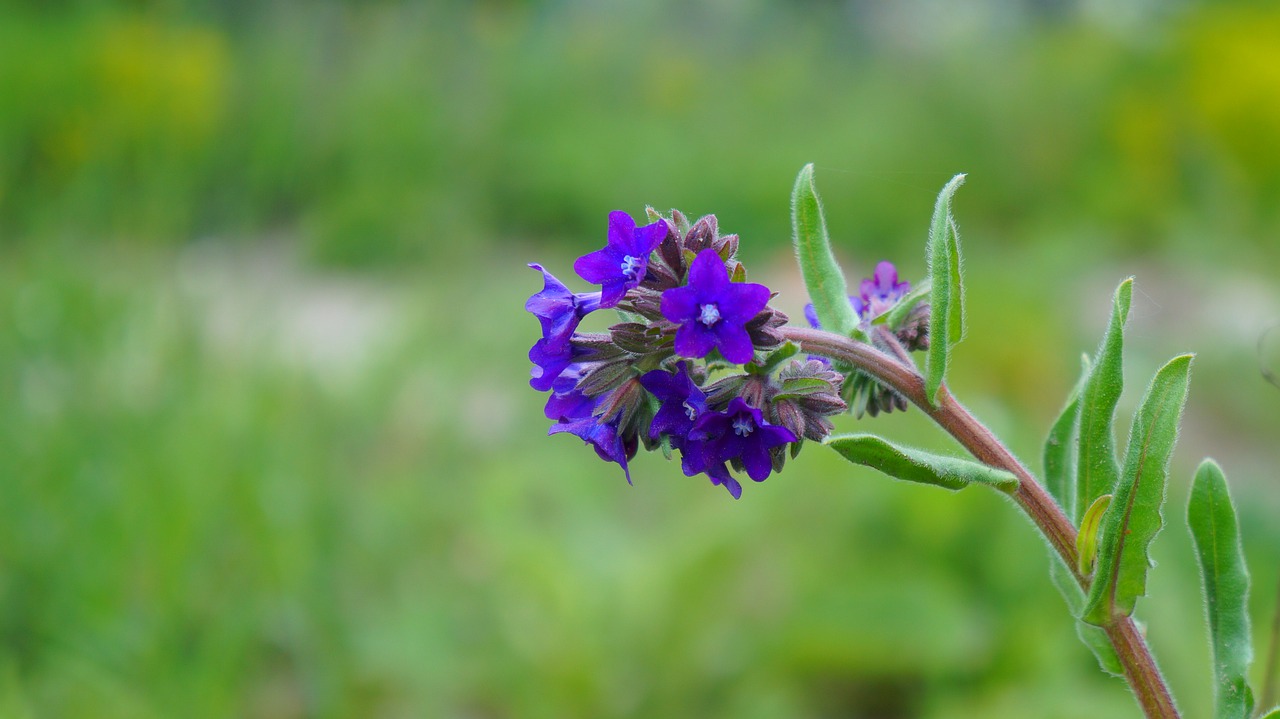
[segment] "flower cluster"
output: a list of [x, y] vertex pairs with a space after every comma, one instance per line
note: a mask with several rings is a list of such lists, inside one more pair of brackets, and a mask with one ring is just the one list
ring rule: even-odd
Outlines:
[[[529, 266], [543, 275], [543, 289], [529, 298], [525, 308], [539, 319], [543, 333], [530, 350], [532, 388], [550, 393], [545, 406], [551, 434], [570, 433], [590, 444], [601, 458], [620, 465], [630, 483], [629, 462], [641, 447], [679, 453], [685, 475], [703, 474], [738, 498], [742, 489], [735, 472], [759, 482], [782, 469], [788, 456], [795, 457], [805, 440], [821, 440], [833, 430], [829, 417], [849, 409], [841, 390], [846, 378], [825, 360], [796, 358], [797, 347], [784, 341], [779, 331], [788, 318], [768, 304], [774, 295], [765, 285], [746, 282], [746, 270], [737, 259], [739, 237], [719, 234], [716, 217], [710, 214], [692, 223], [678, 210], [665, 217], [649, 208], [649, 224], [640, 226], [624, 211], [610, 213], [605, 246], [576, 260], [575, 273], [600, 290], [576, 294], [539, 264]], [[860, 314], [893, 307], [909, 287], [880, 272], [854, 304]], [[621, 320], [602, 332], [579, 331], [583, 318], [603, 309], [614, 309]]]
[[[897, 355], [928, 348], [929, 338], [928, 331], [929, 305], [917, 302], [897, 326], [872, 326], [874, 322], [908, 298], [912, 286], [906, 281], [899, 281], [897, 269], [891, 262], [882, 261], [877, 264], [872, 277], [861, 280], [860, 295], [847, 298], [860, 320], [860, 326], [876, 346]], [[843, 396], [856, 416], [861, 417], [864, 413], [876, 417], [880, 412], [905, 411], [908, 406], [907, 399], [895, 391], [881, 385], [865, 373], [854, 371], [844, 384]], [[813, 304], [807, 304], [804, 309], [806, 319], [813, 328], [821, 328]]]

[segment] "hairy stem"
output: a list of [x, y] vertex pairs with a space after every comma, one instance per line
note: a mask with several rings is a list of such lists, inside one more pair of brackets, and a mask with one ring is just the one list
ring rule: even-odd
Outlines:
[[[1074, 574], [1087, 595], [1089, 581], [1077, 570], [1076, 530], [1060, 508], [1025, 466], [983, 425], [958, 403], [945, 386], [939, 391], [936, 406], [930, 405], [925, 395], [924, 381], [913, 364], [901, 361], [869, 345], [829, 332], [798, 327], [786, 327], [781, 330], [786, 338], [799, 344], [805, 351], [849, 363], [897, 391], [919, 407], [981, 462], [1013, 473], [1020, 481], [1014, 498]], [[1148, 719], [1176, 719], [1180, 716], [1162, 676], [1142, 636], [1131, 618], [1118, 616], [1106, 630], [1124, 668], [1126, 679]]]

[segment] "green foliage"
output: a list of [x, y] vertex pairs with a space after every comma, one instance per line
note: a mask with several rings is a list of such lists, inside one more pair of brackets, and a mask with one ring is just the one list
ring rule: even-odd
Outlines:
[[884, 325], [895, 330], [900, 327], [917, 305], [931, 296], [931, 283], [926, 279], [914, 287], [887, 311], [870, 320], [873, 326]]
[[[1119, 678], [1124, 675], [1123, 667], [1109, 638], [1104, 629], [1089, 624], [1077, 618], [1075, 623], [1078, 638], [1094, 654], [1101, 670]], [[1073, 616], [1079, 617], [1084, 608], [1085, 596], [1073, 573], [1069, 571], [1058, 555], [1053, 553], [1050, 560], [1050, 573], [1052, 581], [1064, 599]]]
[[1079, 398], [1089, 374], [1089, 360], [1084, 356], [1082, 375], [1069, 396], [1066, 404], [1053, 424], [1045, 441], [1042, 455], [1045, 475], [1045, 487], [1058, 503], [1068, 518], [1074, 517], [1074, 504], [1076, 497], [1076, 477], [1074, 469], [1075, 442], [1079, 415]]
[[1253, 657], [1248, 609], [1249, 577], [1242, 548], [1235, 508], [1230, 496], [1225, 476], [1216, 462], [1207, 458], [1197, 470], [1191, 488], [1187, 516], [1200, 566], [1213, 659], [1213, 671], [1216, 702], [1215, 719], [1248, 719], [1253, 709], [1253, 697], [1248, 681], [1248, 669]]
[[746, 366], [747, 372], [755, 374], [770, 374], [798, 353], [800, 348], [796, 343], [787, 341], [767, 355], [761, 363], [751, 363]]
[[1187, 396], [1192, 355], [1183, 355], [1173, 359], [1158, 371], [1134, 417], [1123, 472], [1114, 491], [1115, 499], [1104, 516], [1098, 554], [1098, 563], [1082, 619], [1096, 625], [1107, 625], [1117, 615], [1130, 616], [1137, 598], [1145, 594], [1147, 573], [1152, 564], [1148, 553], [1150, 544], [1162, 526], [1161, 508], [1166, 496], [1168, 465], [1176, 442], [1181, 414]]
[[1116, 407], [1123, 389], [1123, 329], [1128, 317], [1132, 296], [1133, 278], [1128, 278], [1121, 283], [1115, 293], [1112, 316], [1081, 394], [1079, 419], [1075, 519], [1078, 524], [1083, 514], [1099, 496], [1112, 491], [1116, 484], [1119, 471], [1115, 455], [1113, 422]]
[[849, 461], [871, 467], [897, 479], [938, 486], [955, 491], [973, 484], [985, 484], [1007, 493], [1017, 491], [1018, 478], [1009, 472], [964, 459], [934, 454], [923, 450], [901, 446], [874, 435], [831, 435], [823, 443], [830, 446]]
[[931, 403], [935, 401], [937, 393], [945, 378], [950, 349], [962, 339], [964, 332], [964, 314], [961, 258], [958, 233], [950, 211], [953, 194], [965, 180], [965, 175], [959, 174], [952, 178], [944, 187], [937, 198], [929, 233], [927, 257], [929, 266], [930, 294], [930, 344], [927, 355], [926, 376], [926, 396]]
[[797, 176], [791, 199], [794, 248], [807, 291], [820, 323], [824, 329], [846, 336], [854, 336], [858, 331], [859, 319], [849, 300], [844, 275], [833, 254], [821, 203], [815, 188], [812, 164], [806, 164]]

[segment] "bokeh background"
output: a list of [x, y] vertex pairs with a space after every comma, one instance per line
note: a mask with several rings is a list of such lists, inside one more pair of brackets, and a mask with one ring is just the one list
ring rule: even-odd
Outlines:
[[[956, 352], [952, 388], [1037, 470], [1041, 439], [1104, 326], [1114, 284], [1137, 275], [1120, 433], [1149, 376], [1173, 352], [1199, 353], [1150, 591], [1139, 615], [1187, 716], [1209, 715], [1208, 649], [1183, 507], [1192, 468], [1207, 453], [1224, 463], [1239, 501], [1254, 578], [1255, 634], [1262, 654], [1280, 565], [1280, 394], [1261, 381], [1254, 344], [1280, 316], [1280, 9], [1272, 3], [1132, 0], [619, 2], [565, 0], [447, 3], [166, 0], [0, 2], [0, 715], [7, 717], [974, 717], [1137, 717], [1123, 682], [1100, 674], [1047, 578], [1046, 549], [1026, 521], [993, 492], [948, 492], [890, 481], [815, 448], [739, 501], [652, 455], [633, 462], [634, 487], [571, 436], [548, 437], [524, 354], [539, 332], [521, 304], [541, 284], [523, 263], [536, 260], [572, 282], [571, 259], [602, 245], [608, 210], [679, 207], [739, 234], [752, 279], [770, 284], [795, 317], [805, 297], [789, 252], [789, 190], [800, 165], [814, 161], [837, 250], [853, 280], [884, 258], [918, 280], [933, 196], [955, 171], [970, 174], [955, 203], [967, 254], [970, 334]], [[915, 413], [839, 424], [945, 450], [953, 447]]]

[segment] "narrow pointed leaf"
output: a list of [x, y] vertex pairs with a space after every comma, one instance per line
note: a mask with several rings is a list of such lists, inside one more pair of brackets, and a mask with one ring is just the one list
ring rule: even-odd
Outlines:
[[1012, 473], [968, 460], [935, 454], [919, 449], [899, 446], [874, 435], [857, 434], [828, 437], [824, 442], [850, 461], [877, 469], [897, 479], [939, 486], [952, 490], [959, 490], [971, 484], [986, 484], [1007, 493], [1017, 491], [1018, 479]]
[[1074, 456], [1074, 441], [1078, 424], [1080, 394], [1089, 374], [1089, 362], [1087, 356], [1083, 358], [1083, 373], [1069, 396], [1065, 407], [1051, 428], [1043, 449], [1043, 458], [1046, 488], [1062, 508], [1068, 518], [1074, 518], [1075, 487]]
[[1132, 614], [1136, 599], [1145, 594], [1147, 572], [1152, 564], [1148, 552], [1150, 544], [1162, 526], [1161, 508], [1166, 494], [1168, 465], [1177, 437], [1179, 422], [1187, 394], [1192, 355], [1183, 355], [1173, 359], [1158, 371], [1134, 417], [1123, 472], [1116, 486], [1111, 507], [1104, 515], [1099, 543], [1097, 568], [1091, 586], [1083, 619], [1100, 627], [1109, 624], [1115, 616]]
[[[1113, 646], [1104, 630], [1076, 619], [1077, 634], [1083, 644], [1090, 649], [1097, 659], [1102, 670], [1115, 676], [1123, 676], [1123, 667]], [[1078, 617], [1084, 607], [1085, 595], [1073, 575], [1055, 552], [1052, 558], [1050, 568], [1051, 578], [1066, 602], [1073, 616]]]
[[964, 300], [962, 270], [962, 262], [959, 244], [959, 233], [953, 217], [951, 216], [948, 208], [947, 220], [948, 224], [947, 243], [948, 268], [950, 275], [949, 288], [950, 296], [948, 304], [949, 317], [947, 326], [948, 330], [947, 336], [949, 345], [954, 346], [962, 340], [965, 331], [964, 322]]
[[1074, 518], [1078, 524], [1082, 514], [1100, 495], [1112, 492], [1117, 480], [1119, 472], [1115, 455], [1113, 425], [1115, 410], [1123, 388], [1123, 329], [1128, 317], [1132, 294], [1132, 277], [1121, 282], [1115, 293], [1112, 316], [1081, 395], [1077, 465], [1077, 493]]
[[1242, 549], [1236, 514], [1222, 469], [1208, 458], [1201, 464], [1194, 477], [1188, 507], [1187, 520], [1192, 533], [1203, 582], [1213, 658], [1215, 685], [1215, 719], [1247, 719], [1254, 705], [1247, 676], [1252, 654], [1248, 607], [1249, 578]]
[[926, 395], [930, 403], [934, 403], [938, 391], [944, 380], [951, 347], [963, 335], [963, 316], [959, 245], [951, 215], [951, 200], [955, 192], [965, 179], [964, 173], [952, 178], [942, 190], [937, 198], [930, 227], [927, 256], [930, 276], [930, 344], [927, 356], [926, 375]]
[[819, 321], [822, 327], [842, 335], [852, 336], [860, 320], [849, 302], [844, 275], [832, 251], [821, 203], [815, 188], [813, 164], [806, 164], [799, 173], [792, 193], [792, 218], [794, 247], [805, 284]]
[[1082, 520], [1077, 537], [1078, 570], [1081, 575], [1086, 577], [1092, 574], [1097, 553], [1099, 534], [1102, 519], [1114, 496], [1108, 494], [1100, 496], [1086, 512]]

